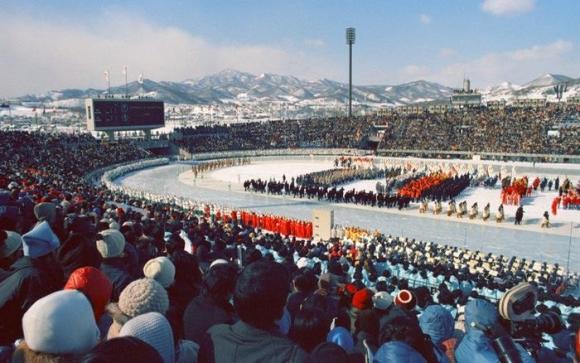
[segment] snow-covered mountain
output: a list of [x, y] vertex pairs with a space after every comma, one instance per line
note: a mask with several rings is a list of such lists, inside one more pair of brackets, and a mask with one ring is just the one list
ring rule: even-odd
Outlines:
[[496, 100], [505, 100], [509, 102], [519, 98], [545, 98], [552, 101], [556, 99], [556, 93], [553, 86], [560, 85], [566, 85], [566, 90], [563, 95], [563, 99], [574, 96], [580, 95], [580, 79], [575, 79], [567, 76], [554, 74], [545, 74], [521, 86], [513, 84], [509, 82], [503, 82], [499, 85], [482, 90], [483, 99], [487, 101]]
[[[237, 102], [242, 101], [335, 103], [343, 103], [348, 97], [348, 85], [328, 79], [309, 81], [286, 75], [266, 74], [256, 75], [229, 69], [218, 73], [198, 79], [189, 79], [182, 82], [157, 82], [147, 79], [141, 84], [134, 82], [128, 84], [127, 91], [129, 95], [144, 95], [159, 98], [170, 104], [204, 104]], [[390, 85], [353, 86], [353, 98], [355, 102], [360, 102], [393, 106], [425, 101], [448, 99], [452, 92], [451, 88], [436, 83], [424, 81], [417, 81], [398, 85]], [[23, 96], [18, 99], [24, 102], [40, 102], [56, 106], [68, 104], [82, 106], [82, 99], [105, 94], [106, 90], [86, 89], [67, 89], [65, 90], [51, 91], [44, 94]], [[125, 86], [111, 87], [112, 94], [125, 94]]]
[[[321, 104], [344, 103], [348, 96], [348, 85], [328, 79], [309, 81], [286, 75], [268, 74], [255, 75], [248, 73], [229, 69], [212, 75], [197, 79], [189, 79], [182, 82], [156, 82], [145, 78], [144, 83], [133, 82], [128, 84], [127, 91], [129, 95], [144, 95], [162, 99], [169, 104], [209, 104], [254, 101], [273, 102], [286, 102], [307, 104], [316, 103]], [[355, 102], [385, 106], [393, 106], [440, 100], [448, 100], [453, 92], [452, 88], [428, 81], [421, 80], [397, 85], [381, 85], [353, 86], [353, 98]], [[563, 97], [580, 94], [580, 80], [561, 75], [546, 74], [521, 86], [507, 82], [482, 90], [483, 101], [503, 99], [510, 101], [516, 98], [556, 97], [552, 86], [566, 82], [569, 87]], [[56, 107], [82, 107], [84, 98], [105, 94], [105, 90], [89, 89], [66, 89], [57, 91], [52, 91], [39, 95], [29, 95], [18, 98], [23, 102], [37, 102]], [[111, 88], [113, 94], [125, 94], [125, 86]]]

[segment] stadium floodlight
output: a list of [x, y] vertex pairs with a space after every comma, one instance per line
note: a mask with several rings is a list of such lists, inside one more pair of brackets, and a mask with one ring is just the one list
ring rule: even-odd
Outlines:
[[355, 42], [356, 37], [355, 28], [349, 26], [346, 30], [346, 42], [349, 47], [349, 100], [348, 117], [351, 118], [352, 116], [352, 47]]

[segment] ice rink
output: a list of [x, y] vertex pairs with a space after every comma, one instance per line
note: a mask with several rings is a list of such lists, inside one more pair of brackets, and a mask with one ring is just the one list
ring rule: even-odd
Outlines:
[[[407, 210], [381, 209], [345, 204], [331, 204], [315, 200], [297, 199], [244, 192], [241, 183], [248, 178], [281, 179], [283, 174], [289, 179], [301, 174], [332, 168], [333, 157], [323, 158], [300, 158], [290, 159], [260, 158], [248, 165], [220, 169], [194, 179], [188, 165], [175, 164], [138, 171], [118, 179], [119, 184], [160, 194], [170, 194], [178, 197], [210, 202], [229, 207], [287, 216], [292, 218], [311, 219], [312, 208], [333, 208], [335, 215], [335, 223], [344, 226], [352, 225], [389, 234], [455, 245], [497, 254], [520, 256], [537, 260], [566, 265], [569, 253], [571, 270], [580, 272], [580, 211], [559, 210], [557, 216], [550, 216], [555, 227], [544, 231], [538, 226], [543, 210], [547, 211], [556, 192], [535, 193], [531, 198], [523, 199], [525, 214], [523, 226], [513, 226], [514, 207], [506, 207], [507, 222], [499, 224], [444, 216], [435, 216], [430, 213], [419, 215], [416, 205]], [[532, 180], [537, 176], [569, 175], [574, 184], [580, 179], [580, 171], [568, 165], [535, 165], [519, 163], [520, 175], [528, 175]], [[467, 200], [469, 206], [477, 200], [481, 211], [486, 202], [491, 203], [492, 217], [500, 202], [500, 190], [497, 185], [495, 189], [477, 188], [467, 188], [457, 200]], [[344, 187], [373, 190], [377, 180], [355, 182]]]

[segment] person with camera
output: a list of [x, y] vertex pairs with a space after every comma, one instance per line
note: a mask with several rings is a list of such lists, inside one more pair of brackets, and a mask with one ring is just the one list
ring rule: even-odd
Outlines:
[[[474, 299], [469, 301], [465, 307], [465, 327], [466, 333], [455, 352], [456, 363], [471, 363], [520, 362], [524, 363], [535, 362], [534, 358], [518, 344], [513, 342], [510, 337], [501, 330], [498, 312], [495, 306], [483, 299]], [[499, 351], [498, 347], [504, 349], [507, 345], [508, 349]]]

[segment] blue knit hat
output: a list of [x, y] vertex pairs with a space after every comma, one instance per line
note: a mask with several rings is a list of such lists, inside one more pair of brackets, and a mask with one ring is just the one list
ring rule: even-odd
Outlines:
[[60, 246], [60, 242], [58, 238], [51, 229], [47, 221], [38, 224], [29, 232], [22, 236], [23, 242], [23, 251], [25, 256], [28, 256], [33, 258], [43, 256], [55, 250]]

